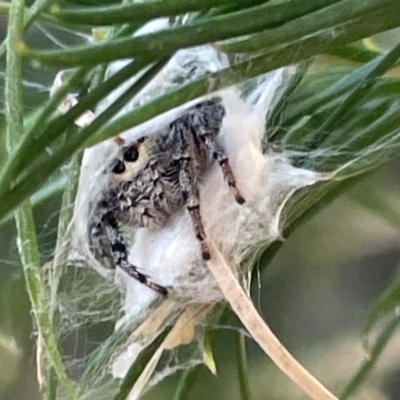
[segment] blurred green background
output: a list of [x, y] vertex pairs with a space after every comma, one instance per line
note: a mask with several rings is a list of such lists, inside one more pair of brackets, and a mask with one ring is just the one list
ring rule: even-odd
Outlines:
[[[294, 232], [286, 241], [268, 269], [263, 270], [259, 280], [253, 283], [253, 297], [263, 315], [282, 342], [301, 362], [335, 393], [339, 393], [366, 354], [362, 347], [364, 323], [376, 299], [389, 283], [400, 261], [400, 208], [398, 200], [400, 196], [399, 160], [394, 160], [370, 174], [319, 212]], [[36, 377], [35, 335], [16, 245], [16, 232], [12, 220], [0, 226], [0, 400], [33, 400], [41, 398]], [[202, 366], [191, 394], [191, 399], [239, 399], [235, 352], [236, 331], [221, 327], [215, 350], [217, 378]], [[301, 399], [305, 397], [271, 362], [249, 338], [247, 342], [250, 389], [254, 399]], [[400, 399], [400, 336], [395, 333], [371, 374], [353, 398], [369, 400]], [[35, 208], [43, 264], [50, 260], [56, 237], [57, 219], [61, 200], [58, 194]], [[28, 66], [28, 78], [39, 86], [33, 89], [27, 85], [27, 109], [31, 109], [47, 96], [55, 71], [43, 68], [36, 69]], [[146, 394], [146, 399], [171, 399], [180, 376], [172, 376]], [[40, 30], [34, 27], [29, 35], [33, 41], [40, 37]], [[4, 160], [4, 143], [0, 142], [0, 159]], [[4, 19], [0, 31], [4, 34]]]

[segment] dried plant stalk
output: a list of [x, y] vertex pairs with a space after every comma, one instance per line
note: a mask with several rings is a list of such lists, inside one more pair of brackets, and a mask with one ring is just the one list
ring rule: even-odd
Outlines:
[[226, 262], [224, 258], [217, 248], [212, 244], [210, 244], [211, 254], [211, 259], [208, 263], [208, 265], [226, 299], [236, 314], [253, 338], [271, 359], [295, 384], [301, 388], [314, 400], [339, 400], [331, 393], [309, 372], [297, 361], [281, 343], [258, 313], [251, 300], [247, 295]]

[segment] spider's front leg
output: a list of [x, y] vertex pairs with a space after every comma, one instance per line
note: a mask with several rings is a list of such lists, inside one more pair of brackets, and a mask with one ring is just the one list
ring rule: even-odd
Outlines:
[[128, 258], [128, 251], [123, 238], [119, 233], [118, 223], [112, 212], [107, 212], [102, 218], [103, 229], [106, 234], [107, 241], [111, 250], [108, 252], [112, 257], [112, 264], [114, 268], [120, 268], [130, 276], [151, 289], [163, 295], [169, 294], [166, 288], [150, 280], [148, 276], [138, 271], [137, 267], [129, 263]]
[[186, 202], [186, 207], [191, 218], [196, 237], [200, 242], [202, 257], [206, 261], [211, 258], [208, 244], [207, 243], [200, 212], [199, 196], [199, 192], [189, 168], [190, 162], [190, 157], [182, 158], [179, 179], [180, 184], [183, 196]]
[[166, 288], [150, 280], [148, 276], [138, 271], [137, 267], [129, 263], [127, 259], [128, 253], [126, 247], [123, 240], [120, 235], [112, 244], [112, 252], [114, 259], [115, 265], [120, 268], [133, 278], [137, 280], [141, 283], [162, 295], [167, 295], [168, 293]]

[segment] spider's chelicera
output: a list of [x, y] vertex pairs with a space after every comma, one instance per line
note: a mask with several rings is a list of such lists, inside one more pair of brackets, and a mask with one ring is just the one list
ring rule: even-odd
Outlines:
[[122, 146], [118, 155], [108, 167], [109, 180], [100, 197], [93, 206], [93, 216], [89, 225], [89, 235], [92, 250], [96, 257], [109, 268], [120, 268], [143, 284], [163, 295], [167, 295], [167, 289], [151, 280], [128, 261], [128, 250], [123, 237], [120, 232], [120, 226], [161, 228], [172, 214], [186, 206], [192, 221], [194, 232], [200, 244], [203, 259], [208, 260], [210, 256], [200, 212], [198, 183], [200, 178], [214, 160], [218, 162], [231, 191], [239, 204], [244, 203], [244, 199], [237, 188], [233, 174], [223, 147], [217, 142], [225, 112], [221, 99], [216, 97], [197, 104], [159, 133], [138, 140], [128, 146]]

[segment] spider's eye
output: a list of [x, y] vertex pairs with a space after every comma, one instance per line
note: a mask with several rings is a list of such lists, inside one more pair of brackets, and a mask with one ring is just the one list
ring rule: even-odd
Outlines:
[[133, 147], [130, 147], [125, 151], [123, 156], [125, 161], [130, 162], [134, 162], [138, 159], [139, 155], [138, 149], [136, 147], [132, 146]]
[[112, 169], [112, 172], [115, 174], [122, 174], [126, 169], [125, 164], [120, 160], [118, 160]]

